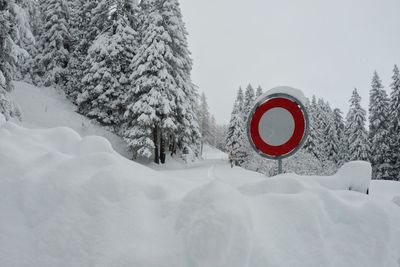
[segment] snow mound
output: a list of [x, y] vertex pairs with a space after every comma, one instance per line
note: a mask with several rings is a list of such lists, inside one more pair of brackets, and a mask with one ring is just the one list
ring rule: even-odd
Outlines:
[[217, 181], [213, 182], [189, 192], [182, 202], [176, 226], [178, 232], [183, 232], [184, 246], [185, 255], [186, 255], [187, 266], [207, 266], [211, 267], [224, 266], [236, 267], [246, 266], [250, 255], [252, 238], [252, 228], [248, 209], [245, 204], [244, 199], [238, 191], [228, 186]]
[[335, 175], [326, 177], [315, 177], [314, 180], [318, 182], [322, 185], [328, 188], [338, 190], [350, 190], [357, 191], [362, 193], [366, 193], [369, 188], [371, 180], [372, 174], [372, 169], [370, 163], [365, 161], [353, 161], [345, 164], [339, 169]]
[[63, 127], [48, 129], [27, 129], [3, 120], [0, 115], [0, 266], [116, 266], [176, 267], [197, 266], [225, 267], [240, 266], [260, 267], [265, 266], [290, 266], [397, 267], [400, 256], [400, 208], [391, 201], [380, 197], [342, 189], [349, 185], [362, 192], [367, 184], [359, 180], [371, 171], [364, 162], [351, 163], [332, 177], [304, 177], [288, 174], [264, 179], [261, 175], [238, 168], [230, 168], [229, 164], [220, 160], [203, 161], [208, 166], [202, 177], [193, 177], [195, 165], [181, 171], [182, 177], [169, 176], [128, 160], [116, 153], [105, 138], [93, 136], [82, 137], [71, 129]]
[[[162, 175], [148, 168], [127, 160], [112, 150], [110, 143], [104, 138], [92, 136], [82, 138], [71, 129], [62, 127], [44, 130], [26, 129], [11, 123], [4, 123], [0, 129], [0, 215], [0, 266], [150, 266], [151, 258], [176, 258], [173, 247], [166, 252], [164, 248], [169, 247], [172, 238], [165, 238], [173, 230], [165, 229], [168, 206], [165, 201], [174, 192], [163, 179]], [[168, 245], [161, 240], [168, 240]], [[168, 261], [174, 265], [174, 261]]]

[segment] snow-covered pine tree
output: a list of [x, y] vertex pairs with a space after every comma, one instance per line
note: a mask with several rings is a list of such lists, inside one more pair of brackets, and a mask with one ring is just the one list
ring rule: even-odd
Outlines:
[[389, 136], [389, 101], [381, 81], [376, 71], [375, 71], [372, 80], [370, 94], [369, 115], [369, 133], [370, 155], [370, 160], [372, 165], [373, 175], [373, 179], [389, 179], [390, 167], [391, 167], [390, 160], [390, 149], [389, 145], [390, 141]]
[[323, 104], [322, 109], [323, 109], [325, 120], [324, 128], [323, 130], [324, 150], [326, 151], [326, 155], [327, 159], [328, 160], [332, 162], [336, 165], [340, 164], [339, 163], [339, 141], [337, 138], [337, 134], [335, 125], [334, 120], [334, 115], [332, 110], [328, 102], [324, 103]]
[[254, 90], [251, 84], [249, 84], [246, 89], [244, 95], [243, 109], [243, 113], [244, 117], [243, 116], [245, 134], [244, 139], [244, 147], [243, 151], [244, 157], [244, 161], [245, 165], [246, 165], [252, 161], [254, 156], [253, 153], [254, 152], [248, 139], [246, 134], [247, 126], [247, 121], [254, 104], [255, 100], [255, 95]]
[[246, 140], [245, 123], [243, 119], [244, 118], [243, 114], [244, 102], [243, 92], [241, 88], [239, 88], [232, 112], [230, 121], [227, 132], [226, 144], [227, 152], [232, 154], [235, 159], [237, 165], [242, 165], [244, 162], [246, 154]]
[[125, 102], [128, 107], [126, 114], [125, 137], [136, 155], [149, 157], [153, 155], [156, 162], [164, 163], [166, 146], [170, 147], [173, 153], [178, 149], [186, 154], [192, 151], [197, 155], [200, 144], [200, 133], [197, 116], [195, 110], [198, 104], [198, 97], [197, 90], [191, 81], [190, 75], [192, 64], [187, 43], [187, 33], [183, 22], [179, 4], [176, 0], [141, 1], [141, 15], [139, 15], [141, 44], [137, 55], [134, 59], [131, 67], [134, 71], [130, 78], [133, 85], [128, 93], [128, 97]]
[[[82, 92], [81, 90], [83, 86], [82, 79], [85, 71], [84, 66], [84, 61], [88, 54], [88, 49], [98, 35], [100, 34], [98, 26], [96, 24], [92, 24], [92, 20], [97, 14], [92, 14], [92, 11], [96, 11], [99, 4], [100, 0], [94, 0], [90, 1], [84, 0], [72, 0], [70, 6], [70, 24], [71, 46], [71, 51], [68, 63], [68, 70], [69, 76], [65, 87], [65, 91], [72, 101], [72, 102], [76, 102], [77, 95]], [[104, 22], [110, 22], [110, 20], [106, 17]]]
[[335, 139], [337, 140], [338, 144], [338, 150], [337, 157], [335, 161], [336, 162], [338, 167], [339, 167], [345, 163], [346, 156], [347, 140], [346, 141], [344, 130], [345, 132], [345, 126], [343, 117], [342, 112], [339, 108], [335, 108], [333, 111], [333, 121], [335, 129], [336, 135]]
[[358, 160], [369, 160], [369, 152], [368, 135], [367, 131], [365, 127], [366, 119], [366, 111], [360, 106], [361, 98], [358, 93], [356, 88], [354, 89], [350, 100], [350, 108], [348, 113], [346, 117], [345, 130], [345, 134], [348, 140], [347, 157], [347, 161]]
[[397, 65], [395, 65], [393, 71], [392, 81], [391, 85], [390, 102], [390, 121], [389, 126], [391, 158], [391, 163], [392, 167], [390, 175], [391, 179], [396, 180], [400, 180], [400, 155], [399, 151], [400, 143], [400, 134], [399, 136], [400, 130], [400, 73]]
[[[234, 128], [232, 126], [231, 128], [233, 116], [234, 111], [238, 110], [239, 111], [242, 113], [243, 113], [243, 106], [244, 100], [243, 91], [241, 87], [239, 87], [236, 98], [234, 104], [233, 110], [232, 110], [230, 122], [228, 126], [226, 138], [226, 144], [227, 144], [233, 141], [232, 139], [233, 131]], [[227, 146], [227, 151], [230, 151], [228, 147]]]
[[83, 64], [85, 71], [82, 81], [84, 88], [77, 97], [78, 111], [83, 114], [98, 121], [104, 125], [111, 127], [115, 132], [119, 131], [122, 121], [123, 114], [125, 111], [125, 107], [122, 103], [125, 98], [125, 93], [130, 87], [129, 77], [132, 70], [130, 65], [136, 52], [137, 46], [136, 33], [130, 25], [131, 7], [126, 5], [123, 0], [107, 7], [110, 9], [108, 18], [110, 27], [104, 32], [98, 36], [89, 49], [88, 54]]
[[255, 97], [256, 99], [263, 94], [263, 90], [261, 86], [258, 86], [257, 88]]
[[176, 85], [176, 89], [172, 92], [177, 104], [174, 108], [174, 115], [177, 121], [177, 129], [175, 133], [175, 141], [177, 141], [177, 145], [184, 153], [191, 150], [197, 155], [199, 152], [201, 134], [199, 128], [197, 116], [194, 108], [199, 98], [196, 87], [191, 80], [191, 72], [193, 64], [188, 47], [187, 35], [188, 35], [182, 16], [178, 0], [155, 0], [156, 5], [162, 8], [160, 13], [163, 19], [163, 25], [171, 39], [169, 40], [168, 45], [172, 51], [171, 55], [165, 55], [171, 67], [169, 70], [174, 78]]
[[65, 0], [49, 0], [47, 1], [40, 1], [40, 8], [42, 16], [42, 21], [43, 25], [40, 30], [40, 34], [38, 42], [38, 53], [35, 59], [35, 73], [38, 77], [38, 80], [46, 86], [55, 85], [64, 86], [68, 78], [68, 72], [67, 67], [70, 54], [71, 44], [71, 39], [69, 29], [69, 11], [68, 2]]
[[16, 49], [14, 40], [13, 39], [13, 32], [16, 28], [15, 21], [12, 19], [10, 10], [11, 8], [9, 0], [0, 0], [0, 112], [4, 115], [6, 119], [15, 118], [20, 118], [20, 114], [9, 94], [9, 92], [13, 89], [12, 82], [13, 77], [15, 68], [16, 58], [12, 56], [13, 54], [13, 50]]
[[[327, 136], [325, 136], [328, 126], [330, 122], [329, 113], [326, 107], [325, 101], [321, 98], [319, 98], [316, 103], [314, 107], [315, 117], [313, 122], [316, 132], [317, 149], [315, 151], [316, 157], [323, 163], [330, 160], [329, 156], [328, 156], [330, 152], [327, 148], [330, 141]], [[313, 101], [312, 104], [313, 106]]]
[[33, 17], [31, 16], [37, 15], [37, 6], [36, 1], [24, 0], [17, 1], [11, 1], [10, 4], [10, 16], [12, 20], [11, 24], [15, 25], [12, 32], [13, 34], [14, 47], [17, 49], [13, 49], [12, 53], [16, 60], [16, 68], [14, 74], [14, 79], [23, 79], [29, 81], [33, 80], [32, 79], [33, 56], [36, 54], [35, 38], [32, 32], [31, 28]]
[[315, 95], [314, 97], [313, 95], [311, 103], [307, 98], [306, 107], [307, 111], [308, 109], [310, 127], [309, 125], [309, 133], [306, 141], [304, 144], [303, 148], [308, 152], [313, 155], [318, 159], [319, 155], [321, 141], [320, 139], [322, 135], [319, 128], [318, 129], [317, 116], [317, 103]]
[[206, 95], [205, 97], [204, 91], [201, 95], [201, 100], [199, 113], [200, 121], [200, 126], [202, 138], [201, 141], [201, 156], [203, 152], [203, 147], [204, 143], [210, 143], [211, 137], [212, 137], [211, 130], [209, 108], [207, 102]]
[[244, 120], [246, 122], [250, 112], [254, 104], [255, 99], [255, 95], [254, 90], [251, 84], [249, 84], [246, 88], [244, 95], [244, 102], [243, 106]]

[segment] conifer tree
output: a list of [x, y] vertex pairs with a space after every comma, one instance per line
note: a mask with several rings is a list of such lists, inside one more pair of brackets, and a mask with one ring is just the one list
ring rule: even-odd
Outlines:
[[309, 125], [309, 133], [306, 141], [303, 146], [305, 150], [313, 155], [317, 158], [319, 157], [320, 146], [321, 142], [320, 137], [321, 139], [321, 134], [320, 130], [318, 126], [317, 117], [317, 103], [315, 95], [314, 97], [313, 95], [311, 103], [309, 100], [306, 103], [306, 107], [308, 111], [310, 127]]
[[175, 133], [175, 141], [180, 149], [184, 152], [190, 150], [197, 154], [201, 135], [199, 128], [197, 116], [194, 108], [199, 98], [196, 87], [191, 80], [191, 72], [193, 64], [188, 47], [187, 35], [188, 35], [185, 24], [183, 20], [178, 0], [156, 0], [155, 3], [161, 7], [161, 12], [164, 27], [171, 39], [167, 44], [172, 51], [171, 55], [166, 55], [167, 60], [172, 68], [169, 70], [175, 81], [176, 87], [171, 96], [176, 99], [176, 104], [174, 108], [174, 115], [177, 121], [177, 130]]
[[337, 138], [337, 134], [335, 125], [334, 120], [334, 115], [329, 103], [324, 103], [323, 109], [324, 113], [325, 121], [323, 132], [324, 142], [323, 146], [326, 152], [327, 160], [331, 161], [337, 165], [339, 164], [339, 141]]
[[201, 156], [203, 152], [203, 147], [204, 143], [211, 143], [210, 141], [212, 137], [211, 128], [211, 122], [210, 118], [209, 109], [204, 91], [201, 96], [201, 100], [199, 114], [200, 112], [200, 126], [202, 138], [201, 141]]
[[40, 31], [38, 46], [38, 53], [35, 59], [36, 68], [35, 69], [40, 81], [46, 86], [54, 85], [63, 86], [65, 85], [68, 76], [67, 67], [70, 54], [71, 44], [71, 38], [69, 30], [69, 8], [66, 0], [49, 0], [40, 2], [40, 8], [42, 16], [42, 20], [43, 26]]
[[[98, 26], [92, 23], [92, 11], [97, 9], [100, 0], [85, 1], [87, 0], [75, 0], [71, 2], [70, 26], [71, 44], [71, 51], [68, 63], [68, 69], [69, 77], [65, 87], [66, 94], [70, 97], [71, 101], [76, 102], [77, 95], [82, 92], [83, 83], [81, 82], [85, 71], [84, 64], [85, 58], [87, 57], [89, 48], [100, 33]], [[107, 23], [111, 20], [105, 18]]]
[[12, 35], [13, 45], [16, 49], [12, 49], [12, 55], [15, 59], [16, 68], [13, 72], [14, 79], [23, 79], [28, 81], [32, 80], [33, 57], [36, 53], [35, 42], [35, 38], [32, 32], [31, 26], [32, 26], [33, 15], [38, 15], [36, 1], [22, 0], [18, 1], [10, 1], [10, 22], [13, 26]]
[[328, 111], [326, 107], [326, 103], [322, 98], [318, 99], [314, 109], [315, 114], [314, 121], [314, 127], [316, 131], [316, 142], [317, 148], [315, 152], [317, 158], [323, 163], [329, 160], [330, 158], [329, 156], [330, 152], [327, 148], [328, 144], [330, 141], [326, 134], [327, 129], [329, 124], [329, 129], [331, 129], [330, 125], [331, 121]]
[[256, 92], [256, 96], [255, 97], [256, 99], [263, 94], [263, 90], [262, 90], [261, 86], [258, 86]]
[[132, 60], [135, 55], [137, 47], [136, 38], [136, 33], [130, 25], [130, 7], [125, 6], [123, 2], [118, 2], [118, 6], [110, 6], [109, 14], [110, 26], [107, 31], [98, 36], [89, 49], [88, 54], [83, 64], [85, 70], [82, 82], [84, 88], [77, 98], [78, 108], [79, 112], [91, 118], [95, 119], [104, 125], [112, 127], [115, 132], [119, 131], [125, 109], [122, 103], [125, 98], [125, 93], [130, 87], [129, 76], [132, 70], [130, 66]]
[[246, 89], [244, 95], [244, 102], [243, 106], [244, 120], [246, 122], [250, 112], [254, 104], [255, 99], [255, 95], [253, 87], [249, 84]]
[[347, 150], [348, 154], [346, 159], [350, 161], [357, 160], [369, 160], [369, 153], [368, 134], [365, 128], [366, 118], [366, 111], [360, 106], [361, 98], [358, 93], [356, 88], [354, 89], [350, 101], [350, 108], [348, 113], [346, 117], [345, 134], [348, 139], [348, 146]]
[[339, 167], [344, 163], [345, 159], [347, 143], [345, 136], [345, 126], [342, 114], [343, 114], [341, 110], [339, 108], [335, 108], [333, 111], [333, 122], [335, 129], [336, 135], [335, 139], [337, 140], [338, 146], [338, 150], [337, 157], [335, 161], [338, 167]]
[[137, 55], [133, 58], [131, 68], [133, 72], [130, 78], [132, 85], [124, 102], [128, 109], [125, 115], [125, 137], [136, 154], [149, 157], [153, 155], [156, 163], [165, 161], [165, 149], [167, 145], [171, 148], [173, 154], [177, 148], [185, 154], [191, 150], [197, 155], [201, 135], [195, 110], [198, 105], [198, 98], [197, 91], [191, 80], [190, 75], [192, 64], [186, 38], [187, 33], [182, 18], [178, 2], [174, 0], [159, 1], [141, 1], [141, 13], [139, 17], [140, 25], [140, 37], [141, 43]]
[[399, 136], [400, 130], [400, 73], [397, 65], [395, 65], [393, 71], [392, 81], [391, 85], [390, 102], [390, 117], [389, 115], [390, 120], [389, 129], [390, 141], [391, 159], [391, 163], [392, 167], [390, 175], [391, 179], [399, 180], [400, 176], [400, 154], [399, 150], [400, 144], [400, 134]]
[[375, 71], [373, 76], [370, 93], [369, 118], [369, 132], [370, 154], [370, 159], [373, 171], [373, 178], [378, 179], [388, 179], [390, 170], [390, 159], [389, 136], [389, 127], [388, 123], [389, 107], [388, 98], [381, 81], [376, 71]]
[[8, 119], [12, 117], [16, 118], [20, 118], [20, 112], [16, 107], [9, 93], [13, 89], [12, 82], [16, 62], [16, 58], [12, 56], [13, 54], [13, 49], [15, 49], [15, 43], [13, 39], [13, 31], [16, 26], [12, 20], [10, 12], [11, 8], [9, 0], [0, 0], [0, 112]]
[[241, 88], [239, 88], [237, 96], [231, 116], [230, 122], [228, 127], [227, 134], [226, 144], [227, 150], [234, 157], [236, 165], [241, 165], [244, 163], [246, 155], [246, 140], [245, 123], [243, 119], [243, 93]]

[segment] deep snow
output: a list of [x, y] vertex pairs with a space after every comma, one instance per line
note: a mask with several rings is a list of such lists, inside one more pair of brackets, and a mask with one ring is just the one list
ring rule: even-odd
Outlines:
[[[224, 154], [205, 149], [205, 160], [175, 169], [169, 168], [162, 172], [156, 171], [128, 160], [116, 153], [106, 139], [96, 136], [81, 137], [70, 128], [28, 129], [2, 120], [0, 131], [0, 266], [222, 266], [232, 267], [255, 266], [372, 266], [398, 267], [400, 255], [400, 207], [390, 200], [374, 194], [387, 189], [385, 183], [371, 186], [371, 195], [340, 189], [337, 182], [321, 182], [331, 180], [335, 177], [304, 177], [287, 174], [271, 178], [235, 167], [231, 169], [227, 162], [218, 158]], [[350, 181], [355, 168], [361, 169], [360, 174], [371, 171], [362, 163], [354, 163], [353, 168], [345, 168], [339, 175], [343, 181]]]
[[62, 91], [51, 87], [39, 87], [23, 82], [16, 82], [14, 84], [14, 89], [11, 94], [15, 101], [22, 111], [22, 126], [29, 128], [50, 128], [63, 126], [71, 128], [83, 136], [97, 135], [105, 137], [112, 145], [116, 151], [127, 158], [131, 158], [132, 154], [128, 151], [127, 146], [123, 139], [111, 132], [105, 129], [96, 122], [76, 113], [76, 106], [70, 102]]

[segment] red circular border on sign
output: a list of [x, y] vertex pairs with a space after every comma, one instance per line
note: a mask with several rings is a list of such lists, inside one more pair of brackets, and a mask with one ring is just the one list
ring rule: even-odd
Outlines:
[[[286, 154], [290, 152], [296, 148], [300, 143], [304, 135], [305, 131], [305, 120], [304, 115], [301, 109], [297, 103], [287, 98], [277, 97], [269, 100], [257, 107], [251, 119], [250, 126], [250, 135], [253, 142], [256, 148], [265, 154], [272, 156], [281, 156]], [[259, 131], [259, 123], [264, 113], [273, 108], [279, 108], [277, 107], [285, 109], [290, 112], [294, 120], [295, 125], [293, 134], [287, 142], [281, 145], [277, 146], [273, 146], [266, 143], [261, 137]]]

